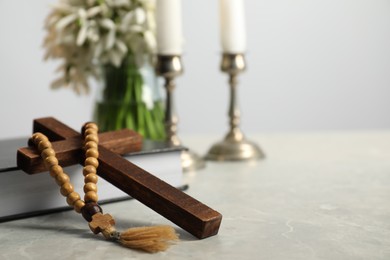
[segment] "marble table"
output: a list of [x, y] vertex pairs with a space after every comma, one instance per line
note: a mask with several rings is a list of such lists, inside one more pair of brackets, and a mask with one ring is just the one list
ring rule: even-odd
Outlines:
[[[390, 259], [390, 132], [362, 132], [324, 133], [306, 134], [274, 134], [248, 135], [250, 139], [256, 141], [268, 156], [263, 161], [227, 163], [208, 162], [205, 169], [184, 174], [190, 187], [186, 192], [224, 215], [219, 235], [200, 241], [176, 226], [182, 240], [165, 252], [156, 254], [150, 254], [129, 250], [103, 240], [94, 238], [83, 219], [72, 211], [68, 211], [36, 217], [0, 223], [0, 259], [291, 259]], [[103, 209], [116, 217], [119, 229], [137, 225], [172, 224], [134, 199], [105, 205]], [[184, 144], [203, 155], [219, 136], [183, 136]], [[2, 207], [7, 202], [1, 201]]]

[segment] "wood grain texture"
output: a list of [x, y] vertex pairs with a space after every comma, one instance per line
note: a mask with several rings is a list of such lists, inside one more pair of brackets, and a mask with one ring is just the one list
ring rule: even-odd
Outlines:
[[[209, 237], [217, 234], [222, 220], [222, 215], [204, 204], [156, 177], [150, 173], [140, 168], [103, 145], [99, 145], [99, 160], [98, 175], [160, 214], [190, 233], [200, 239]], [[50, 140], [63, 140], [70, 141], [77, 137], [80, 139], [80, 134], [57, 120], [53, 118], [34, 119], [34, 132], [39, 131], [48, 136]], [[78, 163], [82, 163], [84, 154], [80, 153], [77, 157]]]
[[[134, 131], [126, 129], [116, 131], [103, 133], [99, 134], [100, 145], [118, 154], [123, 154], [140, 151], [142, 148], [142, 137]], [[82, 158], [82, 148], [83, 142], [79, 135], [65, 139], [59, 135], [50, 134], [49, 140], [61, 140], [59, 141], [52, 142], [53, 149], [56, 151], [56, 155], [60, 165], [64, 167], [80, 163], [80, 159]], [[36, 149], [32, 147], [23, 147], [18, 150], [17, 155], [17, 165], [24, 171], [31, 174], [47, 171], [40, 157], [40, 155]], [[47, 131], [47, 128], [39, 127], [40, 131]]]
[[147, 206], [173, 222], [198, 238], [205, 238], [217, 234], [222, 219], [222, 215], [194, 198], [168, 184], [118, 155], [111, 152], [103, 147], [99, 147], [99, 162], [98, 175]]

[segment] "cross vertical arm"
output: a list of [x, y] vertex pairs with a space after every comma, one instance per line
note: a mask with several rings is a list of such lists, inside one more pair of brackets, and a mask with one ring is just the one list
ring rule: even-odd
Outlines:
[[217, 212], [183, 192], [175, 188], [135, 165], [118, 155], [111, 152], [103, 147], [99, 147], [99, 167], [98, 174], [106, 180], [128, 194], [189, 232], [199, 238], [205, 238], [217, 234], [220, 224], [222, 218], [221, 214]]

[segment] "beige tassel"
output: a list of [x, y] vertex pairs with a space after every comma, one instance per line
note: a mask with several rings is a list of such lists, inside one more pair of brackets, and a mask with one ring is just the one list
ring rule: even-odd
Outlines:
[[119, 243], [126, 247], [137, 249], [153, 253], [161, 251], [165, 251], [171, 244], [178, 240], [178, 236], [173, 228], [169, 226], [154, 226], [152, 227], [143, 227], [131, 228], [125, 231], [120, 233], [119, 238]]
[[152, 253], [164, 251], [171, 245], [178, 240], [178, 236], [173, 228], [169, 226], [138, 227], [129, 229], [123, 232], [117, 232], [115, 229], [115, 222], [111, 215], [98, 213], [92, 216], [92, 220], [89, 224], [90, 228], [95, 234], [102, 233], [106, 239], [117, 241], [124, 246], [133, 249], [141, 250]]

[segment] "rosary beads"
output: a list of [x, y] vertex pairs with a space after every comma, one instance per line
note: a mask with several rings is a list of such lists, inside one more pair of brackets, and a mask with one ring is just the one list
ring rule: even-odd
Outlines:
[[[55, 180], [60, 187], [60, 193], [66, 197], [67, 204], [72, 207], [77, 213], [81, 213], [83, 208], [85, 210], [86, 203], [92, 205], [97, 204], [98, 199], [97, 192], [97, 183], [98, 179], [97, 174], [97, 168], [99, 164], [98, 159], [98, 137], [97, 133], [98, 129], [96, 125], [92, 123], [86, 123], [83, 129], [84, 141], [84, 148], [86, 157], [83, 170], [84, 180], [84, 202], [81, 198], [79, 194], [75, 191], [73, 185], [71, 184], [69, 176], [64, 172], [62, 167], [58, 163], [55, 153], [50, 142], [46, 136], [40, 133], [35, 133], [32, 137], [32, 141], [37, 147], [41, 154], [41, 156], [47, 169], [49, 169], [50, 174]], [[89, 220], [91, 216], [88, 217], [85, 212], [83, 216]]]
[[35, 133], [31, 138], [32, 143], [37, 147], [44, 162], [45, 166], [60, 188], [60, 193], [66, 197], [67, 204], [72, 207], [77, 213], [81, 213], [84, 218], [89, 222], [89, 227], [94, 234], [102, 233], [106, 239], [118, 242], [125, 247], [142, 250], [153, 253], [166, 250], [172, 242], [179, 239], [173, 228], [169, 226], [164, 226], [142, 227], [131, 228], [123, 232], [116, 231], [115, 226], [115, 221], [112, 216], [108, 214], [103, 214], [102, 208], [98, 205], [97, 184], [98, 180], [97, 171], [99, 165], [98, 156], [99, 158], [98, 145], [98, 128], [96, 124], [90, 122], [85, 124], [82, 129], [82, 134], [84, 138], [84, 150], [85, 156], [83, 172], [84, 178], [84, 200], [82, 200], [79, 194], [75, 191], [69, 177], [63, 170], [59, 163], [51, 143], [46, 136], [41, 133]]

